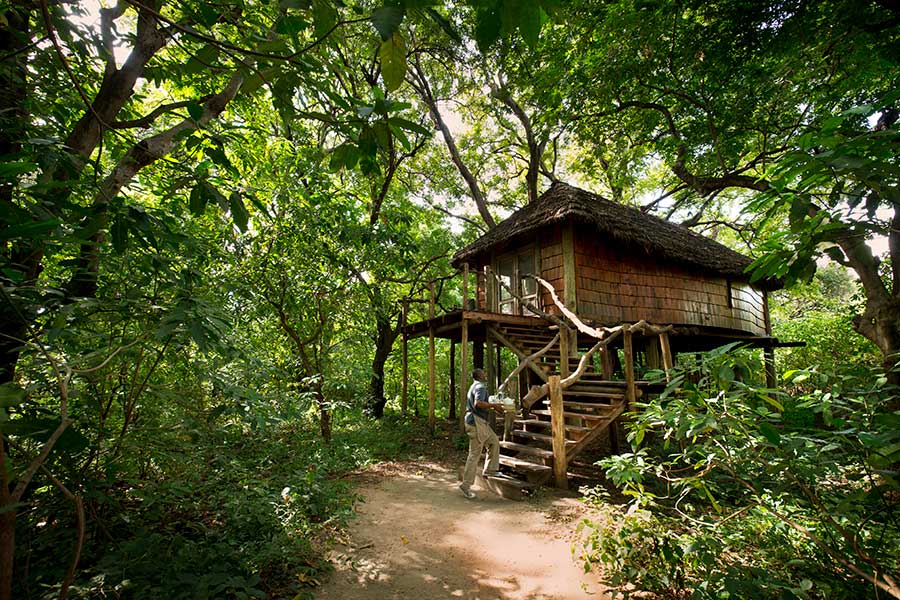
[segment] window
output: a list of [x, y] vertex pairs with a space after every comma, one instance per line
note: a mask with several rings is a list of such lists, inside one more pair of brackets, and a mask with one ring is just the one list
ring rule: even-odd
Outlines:
[[[533, 250], [529, 250], [527, 254], [518, 254], [518, 270], [519, 292], [525, 302], [534, 306], [538, 306], [537, 293], [537, 283], [530, 275], [535, 275], [535, 259]], [[521, 311], [525, 314], [532, 313], [523, 306]]]
[[[536, 263], [534, 247], [521, 251], [503, 256], [499, 258], [497, 271], [502, 285], [498, 285], [498, 312], [505, 314], [532, 314], [523, 307], [515, 296], [520, 296], [525, 302], [538, 306], [538, 296], [537, 283], [529, 276], [536, 273]], [[514, 296], [507, 287], [515, 291]]]
[[506, 314], [516, 314], [516, 299], [510, 292], [510, 288], [515, 290], [515, 261], [510, 257], [500, 259], [499, 268], [499, 276], [501, 283], [498, 296], [499, 300], [499, 312]]

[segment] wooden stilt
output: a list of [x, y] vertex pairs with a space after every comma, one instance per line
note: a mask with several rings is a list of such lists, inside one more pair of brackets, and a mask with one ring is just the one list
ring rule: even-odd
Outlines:
[[[435, 361], [435, 335], [434, 328], [432, 325], [429, 329], [429, 402], [428, 424], [430, 433], [433, 434], [435, 429], [436, 384]], [[435, 291], [434, 284], [432, 281], [429, 285], [430, 294], [429, 311], [429, 320], [433, 319], [434, 315], [435, 297]]]
[[626, 394], [625, 399], [627, 408], [630, 409], [636, 398], [634, 364], [634, 357], [632, 333], [627, 327], [623, 327], [624, 362], [623, 366], [626, 382]]
[[428, 424], [429, 430], [433, 435], [435, 427], [436, 383], [435, 364], [435, 340], [434, 331], [433, 327], [429, 329], [429, 351], [428, 364], [429, 370], [428, 374], [429, 380], [429, 401]]
[[461, 432], [465, 433], [465, 425], [464, 421], [466, 402], [466, 397], [470, 380], [468, 374], [469, 370], [468, 361], [468, 321], [464, 318], [461, 323], [460, 367], [459, 392], [459, 409], [458, 413]]
[[616, 350], [605, 347], [601, 349], [600, 359], [601, 369], [604, 380], [612, 380], [614, 369], [613, 364], [612, 353]]
[[485, 366], [487, 377], [487, 385], [489, 394], [496, 393], [497, 387], [497, 372], [495, 362], [494, 343], [490, 341], [487, 341], [485, 351]]
[[777, 385], [776, 368], [774, 350], [773, 348], [765, 348], [763, 352], [764, 354], [764, 361], [766, 385], [768, 389], [775, 389]]
[[463, 266], [462, 289], [461, 291], [462, 297], [462, 310], [469, 310], [468, 295], [469, 271], [469, 267], [468, 263], [464, 263]]
[[563, 399], [559, 375], [552, 375], [548, 378], [550, 402], [553, 461], [553, 474], [556, 487], [563, 489], [569, 489], [566, 475], [567, 463], [565, 440], [565, 425], [563, 412]]
[[570, 373], [569, 362], [569, 336], [567, 331], [561, 328], [559, 341], [560, 353], [559, 373], [562, 378], [568, 377]]
[[659, 333], [660, 346], [662, 357], [663, 367], [666, 372], [666, 380], [671, 382], [671, 376], [670, 372], [674, 367], [674, 362], [671, 350], [668, 332]]
[[494, 344], [496, 355], [495, 366], [496, 364], [496, 385], [499, 387], [503, 380], [502, 348], [499, 344]]
[[448, 411], [448, 420], [452, 422], [456, 417], [456, 403], [457, 399], [456, 384], [456, 367], [455, 363], [456, 343], [451, 339], [449, 357], [449, 388]]
[[[402, 351], [401, 358], [401, 413], [406, 415], [408, 406], [408, 337], [405, 331], [402, 335], [402, 340], [401, 347]], [[405, 299], [402, 305], [402, 311], [401, 320], [404, 327], [407, 321], [407, 315], [408, 305]]]

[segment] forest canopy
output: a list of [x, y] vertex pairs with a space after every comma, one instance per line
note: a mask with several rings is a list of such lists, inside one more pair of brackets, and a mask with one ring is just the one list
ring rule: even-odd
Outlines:
[[[616, 573], [654, 590], [710, 589], [709, 597], [754, 589], [714, 579], [715, 535], [686, 527], [649, 485], [650, 471], [702, 466], [703, 454], [729, 466], [731, 479], [678, 481], [713, 505], [725, 497], [760, 517], [734, 539], [765, 522], [773, 532], [770, 548], [789, 540], [801, 553], [814, 546], [824, 567], [791, 581], [789, 557], [761, 551], [754, 569], [778, 565], [759, 589], [825, 598], [829, 577], [850, 576], [845, 598], [877, 589], [899, 598], [896, 465], [900, 462], [900, 370], [900, 136], [900, 6], [895, 0], [610, 0], [343, 1], [339, 0], [122, 0], [106, 2], [0, 0], [0, 599], [104, 595], [194, 597], [201, 587], [224, 597], [292, 597], [307, 587], [293, 575], [324, 570], [314, 539], [351, 510], [353, 495], [330, 475], [401, 452], [402, 440], [425, 426], [399, 410], [401, 324], [426, 317], [432, 293], [439, 311], [462, 304], [451, 255], [558, 181], [577, 184], [610, 199], [689, 227], [752, 257], [751, 279], [777, 278], [787, 286], [771, 300], [775, 334], [807, 343], [780, 355], [781, 380], [791, 399], [768, 404], [766, 391], [732, 381], [749, 355], [718, 354], [709, 365], [683, 366], [696, 387], [646, 411], [631, 434], [631, 458], [608, 459], [611, 476], [653, 515], [621, 535], [659, 536], [658, 572], [680, 563], [678, 581], [636, 581], [637, 571]], [[684, 455], [640, 454], [644, 435], [657, 423], [670, 427]], [[763, 431], [750, 426], [770, 413], [716, 413], [715, 396], [779, 413]], [[718, 414], [717, 431], [748, 453], [726, 458], [700, 422]], [[803, 470], [766, 470], [760, 445], [796, 449], [771, 461]], [[411, 343], [411, 381], [426, 381], [423, 346]], [[776, 489], [796, 512], [762, 514]], [[836, 486], [796, 499], [782, 484], [814, 490], [823, 479]], [[795, 526], [826, 531], [818, 541], [795, 537]], [[665, 546], [676, 530], [700, 546]], [[865, 482], [848, 494], [835, 483], [852, 476]], [[410, 389], [415, 416], [426, 390]], [[190, 554], [200, 566], [189, 574], [180, 563]], [[244, 484], [247, 497], [235, 500], [226, 490]], [[602, 544], [593, 558], [616, 562]], [[128, 564], [130, 580], [116, 575], [116, 564]], [[771, 487], [741, 486], [752, 475]], [[858, 518], [867, 524], [858, 535], [848, 530]]]

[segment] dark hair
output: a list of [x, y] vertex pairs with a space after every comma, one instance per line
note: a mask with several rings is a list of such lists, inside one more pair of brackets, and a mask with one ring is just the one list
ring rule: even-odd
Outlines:
[[484, 375], [485, 371], [481, 368], [475, 368], [472, 372], [471, 374], [472, 378], [477, 380], [479, 374]]

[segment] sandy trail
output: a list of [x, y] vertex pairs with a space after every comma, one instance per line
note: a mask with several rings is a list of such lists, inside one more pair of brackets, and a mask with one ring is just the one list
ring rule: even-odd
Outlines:
[[457, 490], [456, 472], [435, 464], [421, 464], [364, 484], [357, 490], [366, 500], [357, 507], [359, 516], [350, 526], [350, 539], [336, 547], [332, 555], [337, 570], [315, 593], [316, 598], [337, 600], [412, 599], [497, 599], [510, 600], [589, 599], [602, 600], [608, 598], [594, 576], [586, 575], [572, 557], [571, 544], [574, 527], [584, 510], [578, 500], [549, 494], [527, 502], [511, 502], [475, 486], [477, 500], [466, 500]]

